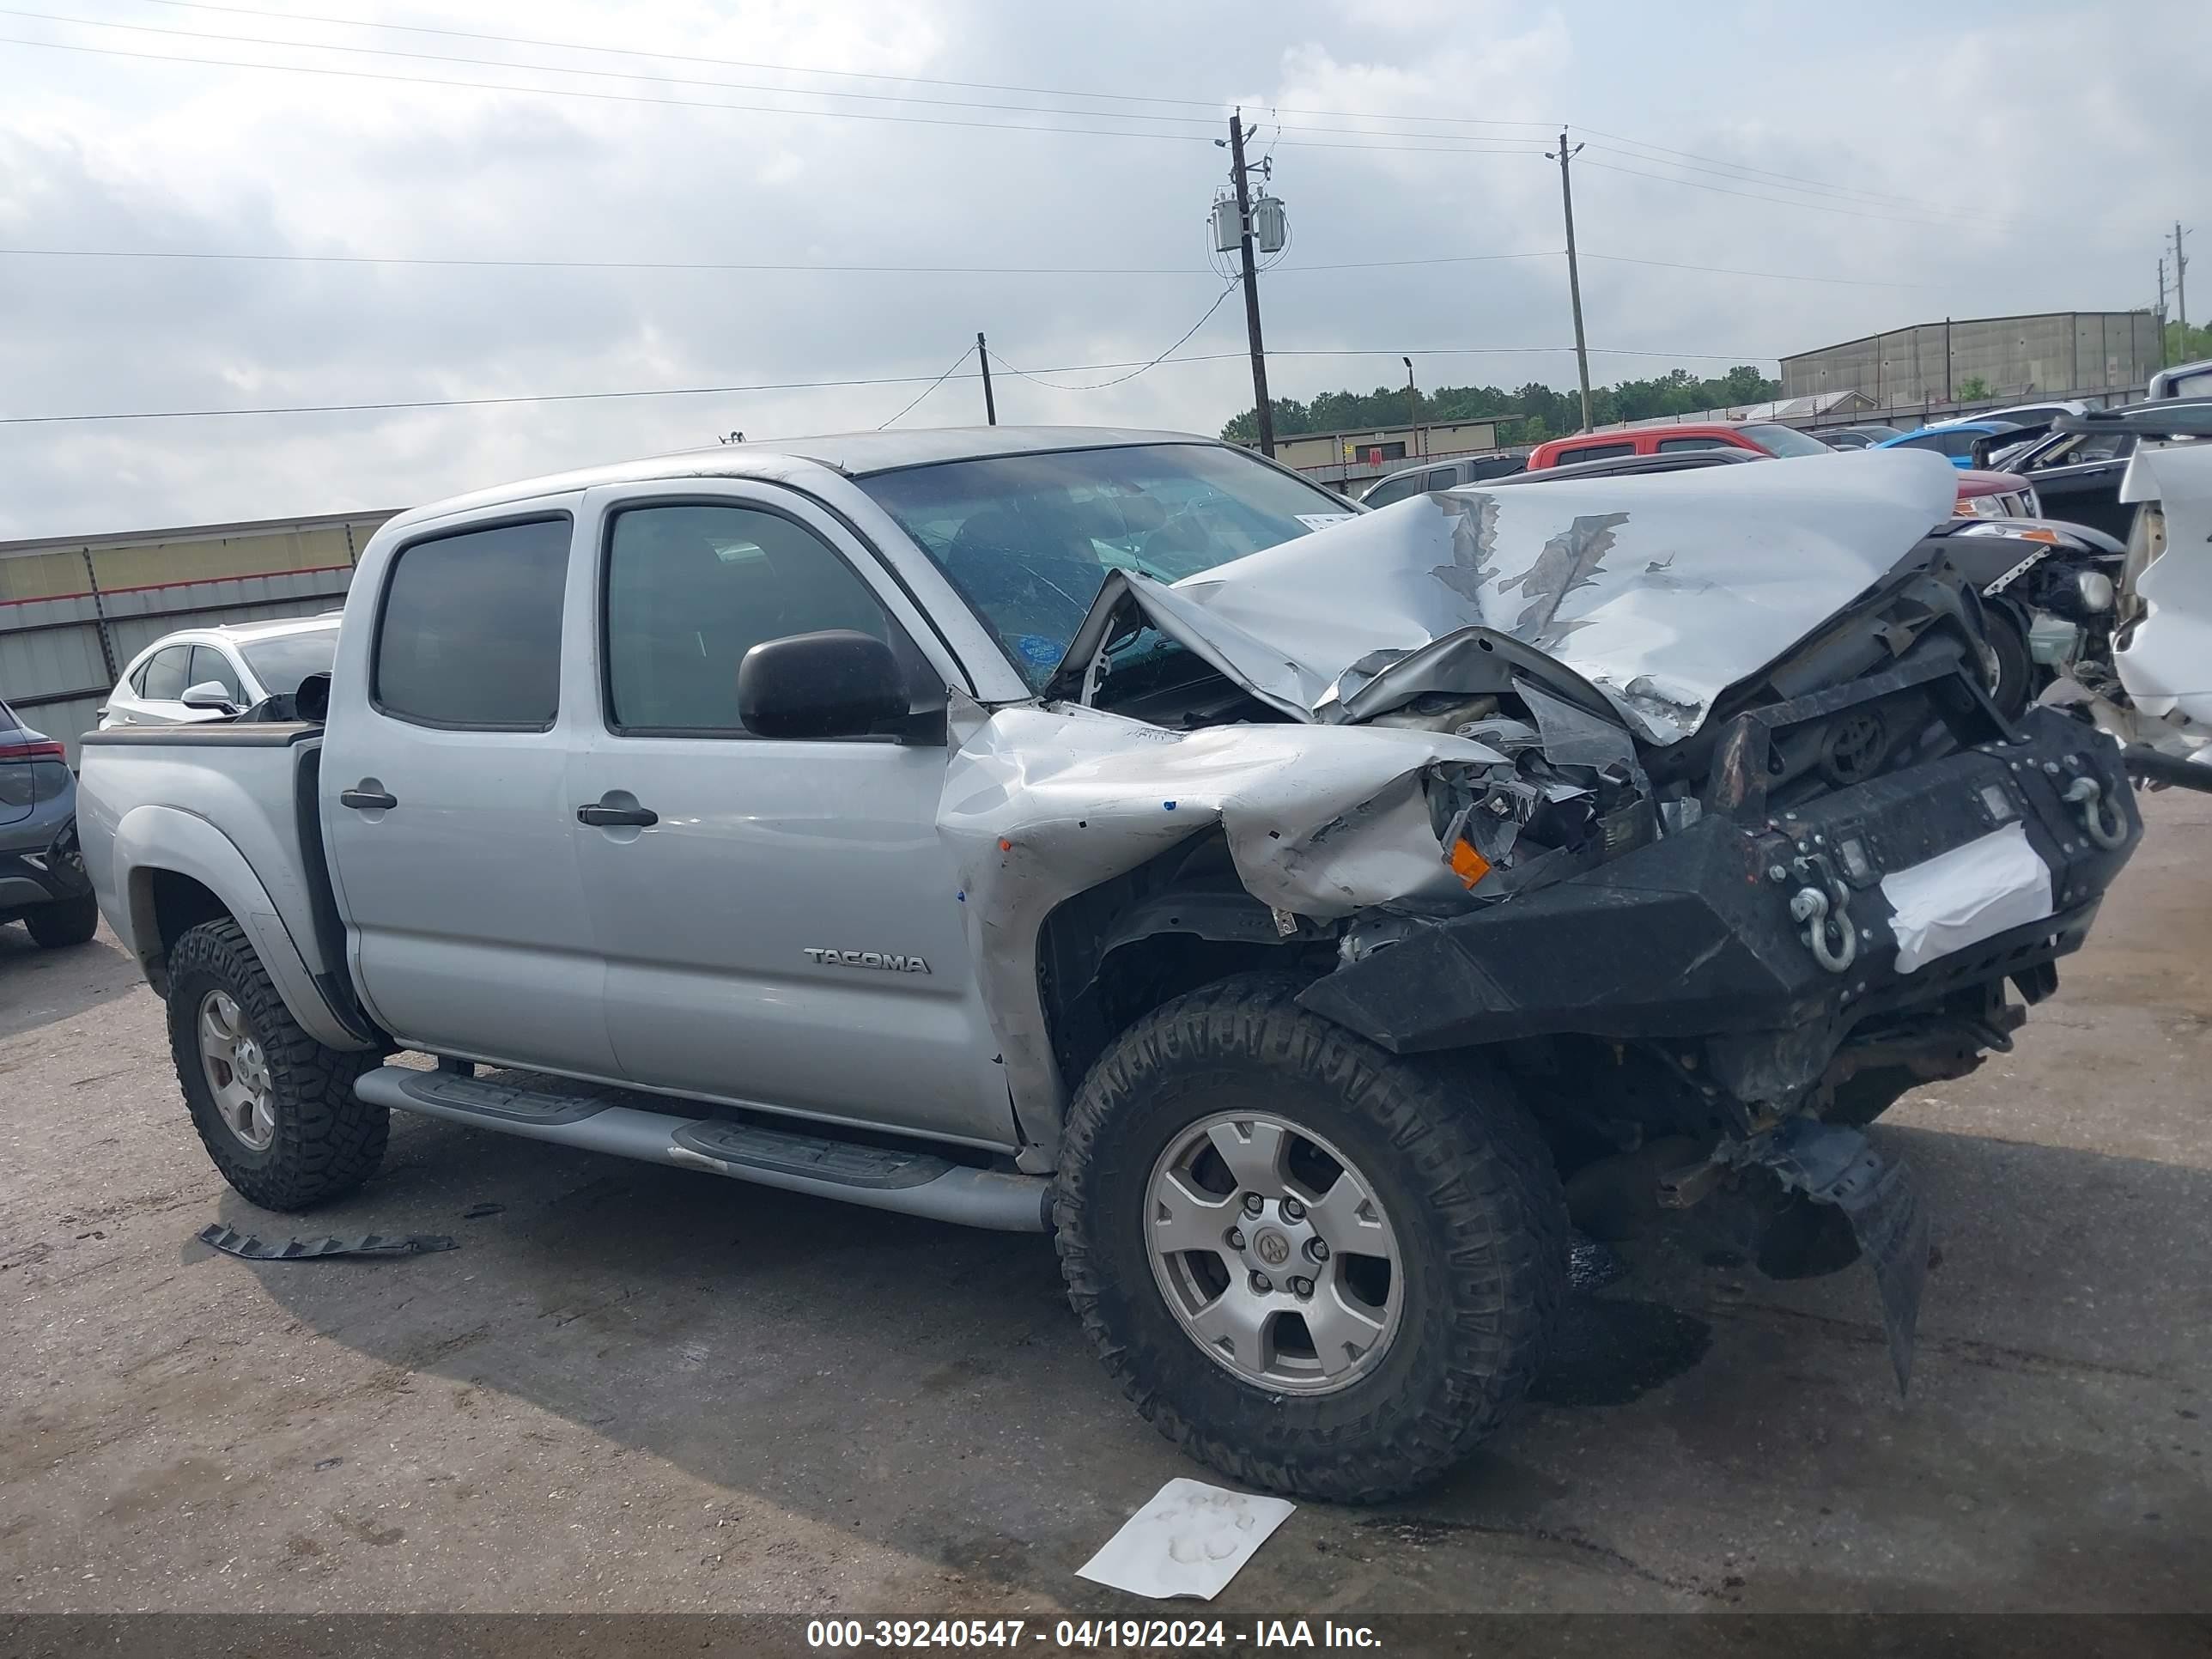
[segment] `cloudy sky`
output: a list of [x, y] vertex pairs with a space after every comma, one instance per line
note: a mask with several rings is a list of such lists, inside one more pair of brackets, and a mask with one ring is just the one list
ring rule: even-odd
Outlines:
[[[1240, 101], [1270, 156], [1295, 243], [1261, 284], [1274, 390], [1301, 396], [1396, 381], [1402, 351], [1426, 384], [1573, 380], [1556, 169], [1540, 154], [1558, 123], [1589, 146], [1576, 164], [1593, 377], [1707, 372], [1944, 313], [2109, 308], [2150, 304], [2161, 236], [2177, 217], [2212, 226], [2212, 6], [658, 0], [17, 0], [0, 13], [0, 538], [400, 506], [519, 476], [711, 441], [875, 426], [893, 416], [986, 329], [996, 354], [1064, 387], [1083, 388], [1158, 355], [1200, 318], [1223, 287], [1210, 269], [1204, 215], [1226, 167], [1212, 139]], [[1058, 388], [1001, 374], [1001, 417], [1212, 429], [1249, 401], [1240, 301], [1231, 295], [1181, 349], [1182, 361], [1097, 390]], [[710, 394], [224, 417], [26, 422], [22, 417], [730, 387]], [[901, 418], [908, 424], [981, 419], [973, 379], [956, 377]]]

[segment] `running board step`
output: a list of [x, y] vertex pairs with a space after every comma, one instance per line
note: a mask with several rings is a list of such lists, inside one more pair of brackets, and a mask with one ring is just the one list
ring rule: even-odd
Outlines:
[[528, 1138], [646, 1161], [698, 1170], [752, 1183], [989, 1230], [1024, 1232], [1048, 1231], [1051, 1184], [1047, 1177], [975, 1168], [920, 1149], [886, 1148], [836, 1138], [650, 1109], [626, 1103], [663, 1097], [600, 1090], [587, 1085], [538, 1088], [388, 1065], [362, 1074], [355, 1088], [363, 1101]]

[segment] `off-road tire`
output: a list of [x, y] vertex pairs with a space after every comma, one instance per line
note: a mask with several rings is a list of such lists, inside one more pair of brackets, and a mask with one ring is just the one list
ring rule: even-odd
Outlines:
[[[1188, 1454], [1241, 1482], [1295, 1496], [1371, 1504], [1404, 1492], [1444, 1473], [1494, 1431], [1539, 1371], [1566, 1286], [1568, 1214], [1556, 1170], [1535, 1125], [1501, 1079], [1471, 1056], [1443, 1064], [1397, 1057], [1297, 1006], [1295, 985], [1273, 976], [1237, 975], [1170, 1001], [1136, 1023], [1100, 1059], [1081, 1086], [1068, 1118], [1056, 1190], [1056, 1243], [1070, 1299], [1097, 1353], [1146, 1419]], [[1405, 1301], [1395, 1337], [1372, 1370], [1336, 1394], [1271, 1393], [1208, 1358], [1166, 1305], [1150, 1266], [1144, 1210], [1152, 1170], [1173, 1136], [1242, 1100], [1260, 1112], [1291, 1117], [1334, 1143], [1368, 1179], [1398, 1236]]]
[[[356, 1098], [353, 1085], [362, 1073], [378, 1063], [374, 1054], [333, 1050], [319, 1043], [295, 1021], [239, 925], [227, 918], [194, 927], [169, 951], [167, 1011], [173, 1059], [185, 1098], [201, 1139], [221, 1174], [240, 1194], [265, 1209], [302, 1210], [350, 1194], [377, 1170], [386, 1151], [389, 1111]], [[251, 1149], [229, 1131], [217, 1113], [200, 1055], [198, 1019], [203, 998], [217, 988], [231, 994], [265, 1054], [274, 1087], [276, 1135], [265, 1151]]]
[[54, 902], [28, 911], [24, 918], [27, 931], [35, 943], [42, 948], [51, 949], [80, 945], [91, 940], [100, 920], [95, 896], [88, 892], [76, 897]]

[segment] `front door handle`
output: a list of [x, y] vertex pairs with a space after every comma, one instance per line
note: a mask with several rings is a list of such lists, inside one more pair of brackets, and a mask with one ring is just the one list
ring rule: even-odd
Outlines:
[[627, 806], [611, 805], [604, 802], [582, 805], [576, 810], [577, 819], [584, 824], [603, 827], [652, 827], [659, 823], [658, 813], [649, 809], [636, 805]]
[[[356, 787], [343, 790], [339, 796], [340, 805], [356, 810], [392, 809], [398, 804], [395, 796], [380, 789]], [[373, 781], [364, 780], [364, 785]]]

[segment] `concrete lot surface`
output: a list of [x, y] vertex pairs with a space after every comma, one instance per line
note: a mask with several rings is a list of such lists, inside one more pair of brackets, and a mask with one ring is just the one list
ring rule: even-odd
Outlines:
[[[302, 1221], [258, 1212], [215, 1176], [178, 1101], [159, 1005], [111, 940], [47, 954], [8, 927], [0, 955], [0, 1607], [10, 1610], [746, 1610], [836, 1613], [1146, 1612], [1073, 1572], [1165, 1479], [1203, 1474], [1139, 1421], [1084, 1350], [1043, 1240], [975, 1234], [403, 1116], [383, 1174], [349, 1203]], [[2212, 1604], [2212, 801], [2152, 799], [2151, 833], [2057, 998], [1977, 1077], [1912, 1096], [1875, 1133], [1916, 1168], [1940, 1232], [1911, 1400], [1898, 1401], [1863, 1274], [1781, 1285], [1686, 1246], [1637, 1260], [1628, 1278], [1577, 1303], [1565, 1354], [1521, 1417], [1447, 1484], [1385, 1512], [1302, 1507], [1214, 1607], [1319, 1618], [1433, 1610], [2201, 1610]], [[194, 1241], [211, 1219], [268, 1232], [447, 1231], [460, 1249], [412, 1260], [247, 1265]]]

